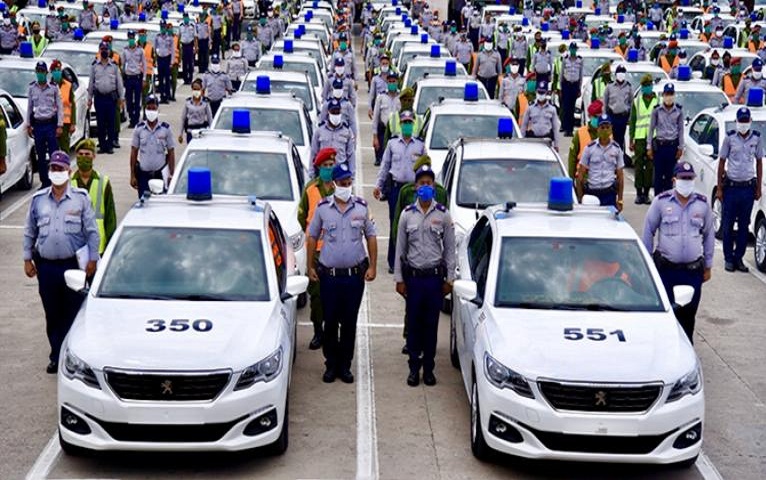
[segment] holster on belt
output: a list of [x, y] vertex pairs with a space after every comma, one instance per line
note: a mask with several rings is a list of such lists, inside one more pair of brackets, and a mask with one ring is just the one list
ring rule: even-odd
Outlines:
[[704, 259], [701, 257], [693, 262], [685, 263], [675, 263], [670, 261], [662, 256], [659, 251], [655, 251], [652, 256], [656, 266], [659, 269], [687, 270], [691, 271], [695, 271], [704, 269]]

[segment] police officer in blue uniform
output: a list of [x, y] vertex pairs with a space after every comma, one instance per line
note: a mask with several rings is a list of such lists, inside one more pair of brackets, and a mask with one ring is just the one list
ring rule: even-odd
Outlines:
[[77, 251], [86, 246], [89, 259], [85, 270], [88, 277], [92, 277], [95, 272], [99, 248], [99, 236], [95, 214], [87, 190], [70, 186], [70, 158], [63, 151], [55, 151], [51, 156], [48, 175], [52, 185], [41, 189], [33, 196], [27, 216], [24, 233], [23, 252], [25, 274], [30, 278], [38, 276], [39, 290], [46, 318], [46, 330], [51, 350], [46, 371], [51, 374], [56, 373], [61, 345], [84, 299], [80, 294], [69, 289], [64, 281], [64, 271], [78, 268]]
[[[598, 197], [602, 206], [614, 206], [621, 211], [623, 207], [624, 167], [624, 160], [623, 153], [619, 146], [612, 138], [612, 120], [605, 114], [598, 118], [597, 139], [590, 142], [583, 152], [582, 156], [578, 165], [576, 177], [578, 198], [581, 200], [584, 194], [588, 194]], [[584, 180], [587, 173], [587, 181]]]
[[435, 174], [429, 165], [422, 165], [415, 174], [416, 201], [402, 212], [396, 237], [396, 249], [395, 272], [396, 291], [406, 299], [406, 312], [408, 320], [407, 339], [407, 348], [409, 355], [409, 373], [406, 384], [414, 387], [418, 385], [421, 366], [423, 370], [423, 383], [429, 386], [437, 384], [434, 372], [438, 324], [443, 297], [450, 293], [455, 274], [455, 232], [451, 217], [446, 207], [435, 201]]
[[117, 108], [123, 106], [125, 97], [122, 76], [120, 69], [110, 58], [110, 47], [108, 43], [102, 41], [99, 46], [99, 59], [93, 62], [91, 68], [90, 79], [88, 87], [89, 99], [88, 106], [95, 104], [97, 120], [99, 144], [99, 153], [113, 154], [114, 145], [118, 142], [115, 124]]
[[[747, 247], [749, 227], [753, 203], [761, 199], [763, 143], [759, 132], [751, 128], [751, 111], [746, 107], [741, 107], [736, 113], [736, 129], [727, 133], [719, 153], [717, 198], [722, 202], [722, 215], [723, 247], [726, 271], [732, 272], [736, 270], [743, 272], [750, 271], [742, 260]], [[736, 240], [733, 231], [735, 221], [737, 225]]]
[[647, 137], [647, 155], [654, 163], [654, 191], [656, 195], [672, 188], [672, 177], [675, 165], [682, 155], [684, 146], [684, 114], [682, 106], [675, 103], [675, 87], [671, 82], [663, 87], [662, 103], [656, 106], [652, 112]]
[[175, 144], [173, 134], [168, 123], [158, 121], [158, 99], [152, 95], [147, 97], [145, 111], [146, 121], [138, 124], [134, 131], [131, 144], [130, 165], [131, 176], [130, 181], [131, 186], [138, 191], [138, 197], [141, 198], [148, 189], [149, 179], [164, 179], [163, 172], [167, 166], [169, 178], [173, 176], [175, 168], [175, 157], [174, 152]]
[[[322, 379], [326, 383], [332, 383], [338, 376], [344, 383], [352, 383], [354, 379], [351, 369], [355, 341], [357, 317], [365, 286], [365, 281], [373, 281], [376, 276], [377, 246], [376, 229], [365, 200], [352, 194], [352, 172], [347, 164], [338, 164], [333, 169], [332, 176], [335, 186], [333, 194], [320, 202], [309, 226], [307, 244], [307, 262], [309, 277], [312, 281], [319, 282], [324, 321], [324, 333], [322, 343], [326, 369]], [[321, 237], [323, 244], [318, 263], [315, 268], [314, 258], [317, 242]]]
[[688, 305], [675, 308], [676, 317], [692, 343], [696, 313], [700, 302], [702, 284], [710, 279], [715, 245], [715, 233], [713, 215], [706, 198], [702, 195], [694, 192], [695, 169], [688, 162], [682, 161], [677, 164], [674, 170], [674, 188], [657, 195], [654, 199], [646, 215], [642, 239], [647, 250], [653, 253], [653, 257], [671, 304], [675, 301], [673, 287], [680, 285], [692, 286], [696, 292]]
[[57, 86], [53, 83], [48, 81], [47, 74], [48, 70], [46, 63], [41, 61], [36, 64], [36, 81], [29, 84], [28, 93], [28, 105], [27, 112], [28, 134], [34, 138], [35, 147], [40, 178], [43, 187], [51, 186], [48, 177], [48, 165], [47, 161], [48, 155], [52, 155], [58, 148], [57, 138], [63, 133], [63, 103]]

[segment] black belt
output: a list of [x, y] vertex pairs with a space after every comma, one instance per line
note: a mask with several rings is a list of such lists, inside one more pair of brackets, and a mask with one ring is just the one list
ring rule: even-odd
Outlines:
[[656, 139], [653, 141], [655, 141], [657, 145], [666, 146], [672, 145], [676, 145], [680, 142], [677, 140], [668, 140]]
[[34, 124], [35, 126], [42, 125], [48, 125], [57, 123], [57, 117], [55, 116], [48, 119], [41, 119], [43, 120], [38, 119], [34, 119]]
[[599, 195], [614, 193], [616, 192], [616, 185], [612, 184], [614, 185], [612, 185], [608, 187], [599, 189], [595, 189], [590, 187], [586, 187], [585, 192], [586, 194]]
[[704, 269], [704, 259], [701, 257], [694, 261], [686, 263], [680, 263], [672, 262], [661, 255], [659, 251], [655, 251], [653, 254], [653, 258], [658, 269], [688, 270], [693, 271]]
[[104, 96], [104, 97], [108, 96], [109, 97], [113, 97], [117, 93], [116, 91], [105, 93], [100, 92], [96, 91], [95, 94], [95, 95], [100, 96]]
[[744, 187], [748, 188], [752, 188], [756, 186], [756, 180], [755, 178], [745, 181], [734, 181], [727, 178], [724, 181], [724, 187], [738, 187], [742, 188]]
[[203, 123], [205, 124], [191, 125], [186, 126], [186, 130], [197, 129], [201, 129], [208, 128], [209, 124], [207, 123]]
[[365, 258], [362, 262], [355, 266], [346, 268], [335, 268], [327, 267], [319, 263], [317, 267], [318, 273], [334, 277], [342, 277], [361, 276], [366, 272], [369, 266], [369, 260]]
[[406, 264], [402, 264], [402, 271], [404, 276], [409, 278], [426, 277], [438, 277], [442, 278], [446, 275], [446, 270], [443, 266], [439, 266], [427, 268], [420, 268], [420, 269], [412, 267]]
[[38, 255], [35, 256], [35, 261], [39, 263], [43, 263], [57, 265], [67, 265], [77, 261], [76, 257], [71, 257], [64, 259], [47, 259]]
[[128, 78], [139, 77], [143, 77], [143, 75], [142, 73], [139, 73], [135, 74], [126, 74], [127, 79]]

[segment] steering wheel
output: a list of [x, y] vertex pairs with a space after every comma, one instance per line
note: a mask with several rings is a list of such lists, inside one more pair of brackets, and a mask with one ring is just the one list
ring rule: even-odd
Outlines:
[[611, 290], [620, 287], [621, 289], [625, 287], [629, 287], [629, 285], [621, 279], [616, 277], [605, 277], [593, 283], [587, 291], [590, 293], [596, 293], [603, 289], [603, 293], [607, 293]]

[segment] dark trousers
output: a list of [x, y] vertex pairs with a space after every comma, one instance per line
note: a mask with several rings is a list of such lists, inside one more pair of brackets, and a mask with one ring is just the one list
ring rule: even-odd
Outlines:
[[677, 162], [676, 157], [678, 146], [677, 142], [662, 143], [655, 140], [653, 149], [654, 173], [654, 185], [653, 185], [655, 196], [673, 188], [672, 178], [674, 169]]
[[105, 95], [97, 93], [94, 96], [94, 102], [97, 120], [97, 127], [99, 143], [99, 148], [108, 151], [112, 149], [116, 138], [115, 122], [116, 114], [116, 100], [111, 94]]
[[580, 95], [580, 82], [569, 82], [562, 79], [561, 86], [561, 95], [560, 99], [561, 109], [561, 123], [563, 131], [568, 135], [572, 135], [574, 128], [574, 117], [576, 100]]
[[598, 198], [601, 206], [617, 206], [617, 195], [616, 188], [611, 188], [596, 190], [585, 188], [585, 194], [592, 195]]
[[422, 366], [424, 373], [430, 373], [434, 371], [439, 316], [443, 298], [442, 293], [443, 280], [440, 276], [435, 275], [420, 277], [410, 277], [405, 280], [407, 291], [406, 305], [407, 327], [406, 342], [409, 353], [409, 367], [411, 372], [418, 372]]
[[653, 179], [653, 161], [649, 159], [646, 153], [647, 147], [647, 143], [646, 139], [635, 139], [634, 142], [635, 145], [633, 158], [635, 181], [635, 186], [639, 194], [648, 195]]
[[621, 114], [611, 114], [612, 123], [613, 139], [620, 147], [623, 152], [625, 152], [625, 147], [624, 142], [626, 130], [629, 118], [629, 113], [625, 113]]
[[494, 99], [495, 97], [498, 76], [493, 76], [491, 77], [478, 77], [478, 79], [486, 88], [489, 95], [490, 99]]
[[143, 195], [145, 193], [149, 192], [149, 180], [156, 179], [162, 179], [161, 169], [155, 172], [149, 172], [142, 170], [138, 165], [135, 171], [138, 185], [138, 198], [140, 199]]
[[192, 82], [194, 71], [194, 42], [190, 42], [187, 44], [182, 44], [182, 58], [183, 80], [185, 84], [189, 84]]
[[319, 286], [324, 320], [323, 343], [323, 353], [325, 357], [325, 364], [328, 369], [333, 369], [339, 373], [350, 369], [354, 351], [357, 320], [358, 313], [365, 287], [363, 275], [343, 277], [334, 277], [321, 272]]
[[215, 117], [216, 114], [222, 102], [222, 99], [218, 100], [209, 100], [213, 117]]
[[127, 112], [130, 124], [135, 126], [139, 122], [141, 115], [141, 99], [143, 84], [143, 75], [128, 75], [125, 80], [125, 92]]
[[58, 144], [56, 134], [56, 130], [57, 126], [55, 121], [45, 123], [38, 123], [33, 128], [35, 151], [37, 159], [37, 165], [42, 187], [47, 187], [51, 185], [48, 175], [49, 156], [58, 149]]
[[231, 80], [233, 90], [238, 92], [241, 86], [241, 80]]
[[670, 302], [674, 303], [673, 287], [679, 285], [688, 285], [693, 287], [695, 291], [692, 301], [684, 307], [678, 307], [674, 308], [675, 315], [690, 341], [693, 343], [693, 334], [696, 315], [700, 301], [703, 276], [703, 269], [690, 270], [688, 269], [666, 268], [661, 267], [657, 270], [661, 278]]
[[[725, 186], [723, 196], [721, 226], [723, 233], [723, 248], [725, 261], [736, 264], [742, 261], [748, 244], [749, 226], [754, 199], [754, 186]], [[736, 235], [733, 228], [736, 222], [737, 228]]]
[[548, 84], [550, 84], [551, 74], [550, 72], [546, 73], [536, 73], [536, 80], [537, 84], [544, 82]]
[[473, 44], [474, 50], [474, 51], [478, 52], [479, 48], [479, 37], [480, 29], [478, 28], [469, 28], [468, 31], [468, 35], [467, 35], [469, 40]]
[[230, 29], [233, 41], [239, 41], [241, 37], [241, 28], [243, 13], [238, 14], [234, 14], [233, 17], [232, 28]]
[[222, 35], [221, 29], [216, 29], [218, 30], [213, 30], [212, 35], [212, 41], [211, 54], [218, 55], [220, 56], [221, 49]]
[[382, 156], [385, 150], [385, 132], [386, 128], [385, 125], [381, 122], [378, 127], [376, 133], [379, 145], [379, 148], [375, 150], [375, 165], [379, 165], [382, 160]]
[[79, 268], [76, 258], [72, 258], [64, 260], [46, 260], [36, 255], [35, 260], [40, 294], [46, 318], [46, 331], [51, 349], [49, 358], [53, 362], [58, 362], [61, 345], [69, 330], [77, 314], [84, 299], [82, 295], [69, 289], [64, 281], [64, 274], [66, 270]]
[[[392, 228], [396, 206], [399, 194], [402, 184], [395, 182], [393, 182], [391, 189], [386, 195], [389, 208], [389, 224]], [[390, 234], [388, 243], [387, 260], [389, 268], [393, 268], [394, 264], [396, 244], [397, 232], [391, 231]]]
[[209, 53], [210, 39], [198, 39], [198, 56], [199, 74], [207, 73], [209, 61]]
[[503, 65], [504, 65], [506, 60], [508, 57], [508, 50], [506, 49], [497, 48], [498, 53], [500, 54]]
[[171, 55], [164, 57], [157, 57], [158, 70], [159, 90], [161, 101], [165, 102], [169, 101], [170, 95], [171, 69]]

